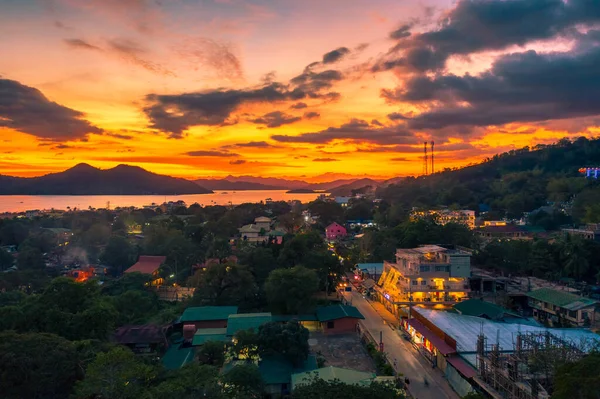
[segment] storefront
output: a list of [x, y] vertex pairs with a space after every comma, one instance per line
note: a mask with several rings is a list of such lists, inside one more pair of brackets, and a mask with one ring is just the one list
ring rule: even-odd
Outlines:
[[446, 370], [447, 363], [445, 357], [456, 352], [456, 350], [430, 330], [417, 319], [411, 318], [413, 319], [404, 319], [402, 322], [402, 329], [410, 336], [411, 340], [420, 353], [431, 362], [432, 366], [437, 367], [444, 371]]

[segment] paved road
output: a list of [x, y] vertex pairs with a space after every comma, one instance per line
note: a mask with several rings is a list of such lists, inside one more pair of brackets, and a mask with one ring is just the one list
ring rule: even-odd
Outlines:
[[[458, 395], [453, 391], [437, 369], [431, 369], [423, 357], [416, 352], [412, 345], [402, 338], [384, 322], [382, 318], [362, 295], [355, 291], [343, 293], [347, 301], [359, 309], [365, 318], [362, 322], [376, 340], [379, 340], [380, 330], [383, 334], [384, 351], [388, 354], [389, 361], [397, 360], [396, 371], [402, 374], [410, 379], [409, 391], [414, 398], [421, 399], [441, 399], [445, 398], [458, 399]], [[429, 386], [424, 386], [424, 376], [426, 376]]]

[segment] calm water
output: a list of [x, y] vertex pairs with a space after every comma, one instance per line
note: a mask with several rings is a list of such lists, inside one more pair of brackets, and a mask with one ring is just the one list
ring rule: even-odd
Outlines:
[[255, 191], [217, 191], [213, 194], [179, 195], [175, 196], [147, 195], [110, 195], [88, 196], [54, 196], [50, 195], [42, 196], [19, 195], [13, 196], [0, 196], [0, 213], [7, 212], [20, 212], [28, 210], [43, 210], [50, 209], [65, 210], [69, 207], [81, 209], [94, 208], [106, 208], [109, 201], [110, 208], [134, 206], [141, 207], [155, 203], [160, 204], [164, 202], [182, 200], [190, 205], [196, 202], [204, 206], [213, 205], [223, 205], [247, 203], [257, 203], [270, 198], [274, 201], [281, 201], [298, 200], [302, 202], [309, 202], [317, 198], [322, 193], [294, 194], [287, 194], [285, 190], [259, 190]]

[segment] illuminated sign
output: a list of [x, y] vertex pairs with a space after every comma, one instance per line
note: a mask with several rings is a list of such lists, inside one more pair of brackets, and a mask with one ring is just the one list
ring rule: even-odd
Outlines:
[[583, 174], [588, 178], [598, 179], [598, 175], [600, 170], [600, 168], [596, 167], [586, 167], [584, 168], [580, 168], [578, 171], [582, 174]]
[[385, 295], [384, 293], [385, 298], [389, 300], [390, 299], [390, 295], [386, 293]]

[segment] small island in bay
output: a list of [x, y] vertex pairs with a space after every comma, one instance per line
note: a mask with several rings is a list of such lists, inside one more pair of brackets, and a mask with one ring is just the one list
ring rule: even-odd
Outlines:
[[286, 193], [293, 194], [300, 194], [317, 193], [314, 190], [305, 188], [300, 188], [298, 189], [292, 189], [287, 191]]

